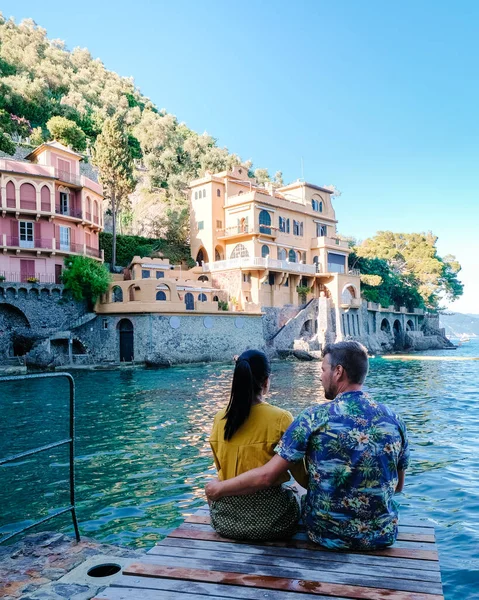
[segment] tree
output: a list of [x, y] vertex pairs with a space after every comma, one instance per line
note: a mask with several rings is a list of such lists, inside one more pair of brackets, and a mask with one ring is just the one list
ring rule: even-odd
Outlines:
[[104, 265], [89, 257], [77, 256], [65, 258], [65, 269], [62, 274], [62, 280], [66, 289], [70, 290], [75, 299], [80, 300], [87, 300], [91, 307], [99, 296], [106, 292], [111, 281], [111, 276]]
[[30, 144], [36, 147], [39, 146], [45, 141], [42, 129], [41, 127], [37, 127], [35, 128], [34, 128], [30, 136]]
[[[386, 262], [391, 271], [388, 276], [390, 282], [395, 280], [398, 288], [395, 297], [398, 302], [406, 298], [409, 302], [415, 301], [416, 296], [420, 297], [427, 309], [438, 310], [442, 299], [455, 300], [463, 293], [463, 286], [456, 276], [461, 268], [455, 257], [448, 255], [443, 259], [438, 255], [436, 246], [437, 238], [431, 232], [425, 233], [396, 233], [389, 231], [379, 231], [377, 235], [364, 241], [361, 245], [355, 247], [356, 260], [364, 259], [380, 259]], [[359, 269], [363, 272], [364, 265], [358, 264]], [[373, 270], [372, 274], [381, 274]]]
[[112, 218], [112, 260], [111, 265], [112, 271], [116, 263], [116, 249], [117, 219], [118, 213], [124, 203], [127, 202], [128, 196], [135, 188], [136, 183], [133, 173], [133, 161], [130, 148], [128, 134], [125, 130], [122, 117], [117, 114], [106, 120], [93, 148], [92, 162], [99, 168], [99, 178], [104, 190], [105, 197], [109, 199]]
[[45, 124], [50, 133], [52, 138], [65, 145], [70, 146], [73, 150], [80, 151], [84, 151], [86, 148], [86, 135], [75, 122], [61, 116], [54, 116]]
[[159, 238], [163, 238], [165, 241], [174, 246], [183, 246], [187, 241], [189, 233], [189, 213], [188, 208], [171, 209], [167, 209], [165, 215], [155, 220], [152, 224], [152, 231], [155, 236]]

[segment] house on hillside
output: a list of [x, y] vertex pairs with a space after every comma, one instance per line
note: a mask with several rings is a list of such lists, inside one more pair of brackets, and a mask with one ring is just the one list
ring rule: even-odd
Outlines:
[[4, 252], [0, 256], [0, 278], [5, 281], [24, 282], [36, 280], [43, 283], [59, 283], [65, 256], [74, 255], [88, 256], [102, 261], [102, 254], [99, 247], [99, 233], [103, 228], [102, 185], [81, 173], [80, 164], [82, 156], [56, 141], [44, 143], [21, 158], [0, 158], [0, 246]]

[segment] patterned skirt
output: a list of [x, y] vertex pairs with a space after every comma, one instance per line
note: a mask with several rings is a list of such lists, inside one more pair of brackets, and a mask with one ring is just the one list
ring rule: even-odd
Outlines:
[[211, 523], [216, 532], [223, 537], [239, 540], [266, 541], [291, 537], [296, 532], [298, 522], [300, 518], [300, 508], [295, 492], [287, 486], [279, 486], [262, 490], [250, 495], [224, 497], [217, 501], [212, 502], [210, 507]]

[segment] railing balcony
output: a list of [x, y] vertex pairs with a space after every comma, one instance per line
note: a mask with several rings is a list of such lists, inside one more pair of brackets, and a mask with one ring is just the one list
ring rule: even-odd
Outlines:
[[36, 201], [34, 200], [20, 200], [20, 210], [36, 210]]
[[233, 237], [253, 235], [267, 235], [272, 237], [276, 237], [278, 228], [262, 224], [254, 226], [244, 225], [240, 225], [217, 230], [217, 235], [218, 239], [223, 239]]
[[337, 247], [343, 249], [348, 249], [349, 246], [347, 242], [338, 238], [334, 238], [325, 236], [321, 236], [319, 237], [315, 237], [311, 239], [311, 248], [313, 249], [325, 247]]
[[55, 283], [55, 275], [50, 273], [39, 273], [29, 274], [17, 272], [12, 272], [0, 271], [0, 284], [3, 283]]
[[86, 255], [88, 256], [97, 258], [101, 258], [101, 251], [99, 248], [89, 247], [91, 246], [86, 246]]
[[55, 209], [56, 214], [66, 216], [82, 219], [82, 214], [81, 210], [70, 207], [67, 209], [61, 209], [63, 208], [57, 206]]
[[55, 174], [56, 178], [64, 182], [70, 183], [77, 186], [82, 186], [81, 176], [70, 172], [58, 169], [55, 169]]
[[26, 240], [22, 239], [18, 236], [5, 236], [5, 241], [1, 244], [9, 247], [13, 247], [29, 249], [53, 249], [53, 240], [45, 238], [36, 238], [33, 240]]
[[209, 272], [225, 270], [237, 268], [247, 268], [272, 269], [297, 273], [312, 274], [316, 273], [316, 265], [308, 265], [301, 263], [295, 263], [284, 260], [273, 259], [268, 257], [239, 257], [231, 259], [203, 264], [203, 271]]
[[85, 216], [86, 220], [91, 222], [92, 221], [92, 217], [91, 213], [87, 212], [86, 212]]

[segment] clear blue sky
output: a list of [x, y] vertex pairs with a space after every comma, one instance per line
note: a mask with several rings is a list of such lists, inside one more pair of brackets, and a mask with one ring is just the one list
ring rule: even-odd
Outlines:
[[64, 4], [50, 1], [2, 1], [3, 16], [14, 16], [17, 22], [28, 16], [47, 29], [49, 37], [64, 39], [70, 49], [76, 46], [86, 47], [110, 69], [133, 78], [142, 92], [198, 132], [208, 131], [223, 145], [259, 166], [283, 171], [286, 182], [301, 177], [301, 157], [306, 181], [322, 185], [335, 184], [342, 192], [335, 205], [340, 232], [363, 239], [383, 229], [408, 232], [432, 230], [439, 238], [439, 254], [455, 254], [463, 266], [464, 297], [451, 308], [478, 314], [479, 220], [479, 80], [476, 73], [479, 60], [479, 2], [472, 0], [432, 0], [389, 2], [370, 0], [266, 0], [235, 3], [207, 0], [112, 2], [86, 0]]

